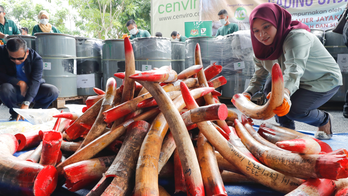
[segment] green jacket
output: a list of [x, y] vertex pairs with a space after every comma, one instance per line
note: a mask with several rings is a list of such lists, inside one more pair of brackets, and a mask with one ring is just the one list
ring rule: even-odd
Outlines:
[[187, 37], [186, 37], [182, 35], [181, 34], [179, 41], [184, 42], [186, 41]]
[[225, 26], [225, 25], [219, 28], [217, 32], [216, 36], [220, 36], [218, 35], [224, 36], [228, 34], [230, 34], [239, 30], [238, 25], [233, 23], [231, 23], [229, 24]]
[[[0, 24], [0, 32], [4, 33], [2, 34], [13, 35], [20, 34], [20, 32], [18, 28], [15, 23], [11, 20], [10, 20], [5, 17], [5, 23], [4, 25]], [[6, 45], [6, 41], [4, 39], [0, 39], [5, 43]]]
[[[35, 25], [33, 28], [32, 35], [34, 36], [35, 33], [39, 33], [43, 32], [40, 27], [39, 25]], [[61, 33], [57, 28], [52, 25], [52, 28], [50, 33]]]
[[130, 36], [130, 40], [134, 39], [135, 38], [147, 37], [151, 37], [150, 33], [146, 30], [138, 29], [138, 33], [136, 35], [132, 35]]
[[286, 37], [283, 44], [283, 53], [277, 60], [260, 60], [255, 58], [255, 73], [250, 81], [249, 86], [246, 90], [254, 94], [260, 90], [272, 69], [273, 63], [278, 62], [282, 70], [284, 81], [284, 87], [289, 90], [291, 95], [300, 88], [315, 92], [327, 92], [338, 86], [342, 85], [342, 74], [339, 66], [317, 37], [313, 34], [303, 29], [293, 29]]

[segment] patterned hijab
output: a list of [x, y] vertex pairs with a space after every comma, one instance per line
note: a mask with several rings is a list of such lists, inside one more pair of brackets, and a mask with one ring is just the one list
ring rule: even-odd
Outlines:
[[[308, 26], [298, 21], [291, 21], [291, 14], [287, 11], [276, 4], [272, 3], [263, 3], [254, 8], [250, 15], [249, 19], [251, 34], [252, 45], [256, 58], [263, 60], [273, 60], [278, 59], [283, 52], [282, 49], [283, 43], [285, 39], [289, 32], [293, 29], [305, 29], [310, 32], [310, 30]], [[269, 22], [276, 27], [277, 31], [273, 43], [269, 45], [265, 45], [258, 41], [254, 35], [252, 28], [254, 19], [258, 18]]]
[[[52, 28], [52, 25], [49, 23], [45, 24], [45, 25], [41, 23], [39, 23], [39, 26], [42, 32], [48, 33], [51, 32]], [[49, 15], [48, 12], [47, 12], [43, 10], [41, 11], [40, 12], [38, 16], [39, 22], [40, 20], [43, 15], [47, 16], [48, 20], [49, 19]]]

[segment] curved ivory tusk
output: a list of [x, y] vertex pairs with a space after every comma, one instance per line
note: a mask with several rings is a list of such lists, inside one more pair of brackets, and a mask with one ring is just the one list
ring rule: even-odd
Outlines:
[[247, 116], [251, 118], [256, 119], [266, 120], [273, 117], [276, 114], [272, 111], [277, 107], [279, 106], [283, 103], [284, 95], [284, 85], [282, 73], [279, 64], [277, 64], [277, 63], [273, 65], [272, 70], [272, 91], [270, 98], [267, 102], [267, 103], [261, 106], [255, 104], [241, 94], [237, 94], [233, 96], [232, 100], [231, 100], [234, 106], [240, 111]]
[[258, 133], [263, 137], [269, 141], [273, 143], [275, 143], [279, 141], [290, 140], [294, 139], [305, 138], [316, 141], [320, 146], [321, 148], [321, 152], [323, 153], [327, 153], [332, 152], [332, 148], [326, 143], [322, 141], [305, 134], [301, 133], [297, 131], [269, 123], [265, 122], [260, 125]]
[[0, 188], [2, 192], [7, 195], [45, 195], [49, 196], [53, 192], [56, 187], [57, 183], [57, 172], [54, 166], [47, 166], [45, 167], [39, 164], [26, 161], [20, 159], [11, 155], [17, 150], [18, 144], [17, 139], [13, 135], [9, 134], [2, 134], [0, 137]]
[[186, 79], [190, 77], [195, 74], [202, 69], [203, 69], [203, 66], [201, 65], [195, 65], [191, 66], [180, 72], [177, 76], [178, 79]]
[[[202, 171], [202, 176], [207, 196], [208, 195], [227, 195], [220, 173], [214, 151], [213, 147], [211, 145], [204, 136], [201, 131], [199, 134], [197, 142], [197, 148], [198, 156], [200, 167]], [[188, 88], [184, 83], [180, 84], [184, 100], [188, 109], [194, 109], [199, 107], [194, 98], [192, 97]], [[216, 129], [212, 125], [210, 121], [206, 121], [197, 123], [199, 130], [205, 130]], [[225, 117], [227, 117], [227, 110], [225, 110]]]
[[295, 177], [307, 179], [308, 178], [319, 178], [336, 179], [341, 178], [348, 177], [348, 171], [345, 169], [347, 165], [348, 161], [348, 157], [345, 155], [330, 155], [326, 154], [320, 155], [301, 155], [297, 153], [294, 153], [277, 150], [263, 145], [255, 140], [238, 120], [235, 120], [235, 127], [238, 134], [244, 144], [251, 152], [256, 158], [266, 165], [277, 170], [291, 175]]
[[319, 196], [331, 196], [334, 192], [336, 187], [334, 182], [332, 181], [334, 180], [326, 179], [321, 179], [315, 178], [317, 179], [309, 179], [294, 190], [287, 194], [285, 195], [288, 196], [298, 196], [302, 195]]
[[215, 77], [216, 76], [220, 73], [221, 73], [221, 72], [223, 68], [221, 65], [216, 65], [216, 62], [214, 62], [214, 63], [205, 68], [204, 71], [207, 82], [208, 81]]
[[178, 110], [162, 88], [158, 83], [140, 82], [153, 96], [158, 104], [160, 109], [164, 112], [164, 115], [166, 119], [170, 129], [173, 134], [179, 153], [185, 176], [185, 178], [189, 194], [196, 195], [204, 195], [204, 189], [201, 174], [196, 156], [192, 142], [185, 125], [182, 119]]
[[80, 149], [101, 135], [105, 129], [107, 125], [104, 121], [103, 115], [102, 113], [107, 110], [111, 108], [113, 103], [114, 97], [116, 93], [116, 81], [114, 78], [110, 77], [107, 81], [106, 86], [106, 93], [103, 100], [100, 110], [90, 130], [87, 134], [85, 138], [82, 143], [78, 149], [79, 150]]
[[[116, 106], [104, 112], [103, 113], [105, 122], [110, 123], [138, 109], [137, 107], [138, 103], [153, 96], [149, 93], [147, 93], [130, 100]], [[176, 91], [180, 90], [179, 83], [175, 83], [171, 84], [168, 84], [164, 86], [163, 87], [164, 91], [168, 92], [172, 91]], [[189, 78], [191, 79], [186, 79], [185, 82], [189, 87], [193, 87], [197, 84], [197, 80], [193, 78]]]

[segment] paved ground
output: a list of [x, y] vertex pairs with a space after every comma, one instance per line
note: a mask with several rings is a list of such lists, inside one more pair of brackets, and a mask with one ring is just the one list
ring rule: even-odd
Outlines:
[[[335, 133], [348, 133], [348, 118], [344, 118], [342, 114], [342, 111], [343, 103], [334, 103], [330, 104], [330, 103], [325, 105], [321, 108], [331, 113], [333, 117], [332, 121], [333, 131]], [[296, 123], [295, 122], [297, 131], [298, 130], [315, 131], [318, 129], [317, 128], [303, 123], [297, 122]], [[0, 120], [9, 119], [10, 116], [8, 112], [8, 108], [2, 104], [0, 107]], [[233, 106], [230, 102], [226, 101], [221, 101], [224, 103], [230, 108], [236, 112], [240, 115], [241, 113], [235, 108]], [[258, 120], [254, 120], [255, 125], [260, 125], [263, 121]], [[273, 117], [270, 119], [266, 121], [269, 122], [276, 123]], [[70, 111], [68, 110], [70, 109], [66, 108], [62, 110], [65, 112]]]

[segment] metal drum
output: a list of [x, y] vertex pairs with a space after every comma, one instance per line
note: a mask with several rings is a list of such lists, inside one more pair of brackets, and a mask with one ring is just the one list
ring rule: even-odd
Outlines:
[[27, 47], [32, 49], [36, 50], [36, 46], [35, 41], [36, 43], [36, 38], [35, 36], [19, 35], [10, 35], [6, 38], [7, 40], [14, 37], [19, 37], [23, 39], [25, 42], [26, 40], [27, 46]]
[[325, 45], [325, 31], [321, 29], [310, 29], [310, 32], [317, 36], [320, 41]]
[[249, 30], [242, 30], [226, 36], [226, 41], [225, 39], [226, 46], [220, 45], [222, 47], [227, 48], [231, 50], [231, 55], [226, 54], [222, 56], [223, 64], [222, 62], [223, 67], [221, 75], [225, 77], [227, 81], [227, 83], [221, 87], [223, 97], [230, 98], [235, 94], [243, 92], [248, 86], [250, 80], [254, 73], [255, 67], [253, 60], [253, 51], [251, 43], [250, 32]]
[[179, 73], [185, 69], [185, 42], [171, 41], [171, 55], [172, 63], [171, 61], [172, 69], [174, 70], [178, 73]]
[[221, 54], [222, 50], [218, 48], [218, 52], [213, 50], [217, 48], [215, 41], [217, 41], [217, 39], [213, 37], [209, 37], [203, 36], [205, 37], [191, 37], [186, 40], [186, 49], [185, 64], [185, 68], [187, 68], [195, 64], [194, 60], [195, 48], [197, 43], [200, 45], [202, 61], [203, 61], [203, 66], [204, 68], [208, 66], [214, 62], [217, 62], [217, 64], [221, 64], [220, 63], [219, 59], [221, 59], [220, 56], [214, 56], [214, 54]]
[[76, 41], [76, 51], [77, 73], [77, 95], [94, 95], [95, 93], [93, 89], [94, 87], [101, 88], [101, 77], [102, 79], [101, 72], [101, 55], [102, 41], [95, 39], [83, 37], [75, 37]]
[[44, 65], [43, 72], [43, 77], [47, 83], [54, 85], [59, 89], [59, 97], [70, 97], [77, 96], [76, 67], [76, 44], [75, 37], [68, 35], [64, 34], [50, 33], [36, 33], [36, 51], [39, 53], [43, 60]]
[[348, 57], [347, 59], [348, 53], [348, 48], [347, 48], [344, 43], [343, 36], [344, 35], [336, 33], [331, 30], [327, 30], [325, 33], [325, 47], [328, 51], [334, 58], [339, 65], [341, 69], [343, 80], [343, 84], [339, 89], [337, 93], [330, 99], [330, 102], [344, 102], [345, 100], [345, 96], [346, 92], [348, 89], [348, 63], [347, 65]]
[[167, 66], [171, 65], [171, 54], [172, 56], [171, 47], [171, 43], [170, 39], [166, 38], [158, 37], [149, 37], [147, 38], [136, 38], [132, 40], [133, 49], [135, 58], [135, 62], [136, 70], [145, 71], [150, 70], [156, 67], [158, 68], [163, 66]]
[[124, 40], [122, 39], [107, 39], [109, 40], [104, 40], [102, 43], [102, 72], [103, 76], [102, 83], [102, 89], [106, 90], [105, 89], [106, 83], [108, 79], [108, 78], [112, 77], [116, 78], [117, 87], [121, 86], [122, 84], [122, 79], [117, 78], [114, 75], [114, 73], [121, 72], [125, 72], [125, 59], [124, 44]]

